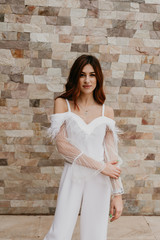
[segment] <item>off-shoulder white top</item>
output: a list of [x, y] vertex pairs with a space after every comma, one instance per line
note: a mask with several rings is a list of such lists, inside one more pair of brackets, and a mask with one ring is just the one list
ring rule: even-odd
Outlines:
[[[84, 178], [89, 179], [90, 177], [101, 173], [107, 161], [118, 160], [118, 165], [122, 164], [122, 160], [118, 153], [118, 133], [121, 130], [116, 126], [116, 122], [112, 119], [108, 117], [104, 116], [104, 112], [105, 104], [102, 105], [102, 115], [94, 119], [89, 123], [86, 123], [80, 116], [75, 113], [71, 111], [70, 105], [68, 100], [66, 99], [68, 107], [68, 112], [52, 114], [51, 117], [51, 125], [48, 131], [49, 136], [56, 140], [58, 151], [62, 154], [65, 159], [73, 165], [74, 178], [80, 179]], [[109, 178], [111, 183], [112, 189], [112, 194], [123, 194], [124, 192], [122, 183], [120, 178], [117, 179]], [[108, 180], [108, 176], [103, 176], [106, 177], [106, 183]]]

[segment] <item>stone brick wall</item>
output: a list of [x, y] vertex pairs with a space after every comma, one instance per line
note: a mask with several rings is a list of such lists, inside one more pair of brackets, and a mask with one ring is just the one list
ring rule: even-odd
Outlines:
[[63, 166], [63, 161], [55, 151], [54, 144], [46, 137], [45, 128], [50, 126], [48, 116], [53, 113], [53, 100], [56, 94], [63, 91], [69, 69], [75, 58], [84, 53], [95, 55], [101, 62], [105, 78], [105, 90], [107, 98], [106, 103], [114, 108], [117, 125], [125, 132], [121, 136], [119, 151], [124, 159], [122, 179], [125, 187], [124, 202], [124, 214], [133, 214], [156, 215], [160, 214], [160, 97], [160, 0], [17, 0], [0, 0], [0, 86], [1, 90], [0, 109], [0, 166], [0, 214], [53, 214], [55, 210], [58, 186]]

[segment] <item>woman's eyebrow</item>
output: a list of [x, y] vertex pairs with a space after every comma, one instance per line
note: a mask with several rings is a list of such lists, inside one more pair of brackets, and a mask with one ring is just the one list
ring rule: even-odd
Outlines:
[[[87, 73], [85, 72], [81, 71], [83, 72], [80, 73]], [[94, 72], [88, 72], [91, 73], [96, 73]]]

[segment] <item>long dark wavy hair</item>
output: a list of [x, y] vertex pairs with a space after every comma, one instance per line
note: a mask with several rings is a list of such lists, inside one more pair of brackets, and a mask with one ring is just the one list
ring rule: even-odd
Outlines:
[[60, 97], [65, 99], [72, 100], [74, 103], [74, 108], [79, 108], [77, 104], [77, 100], [80, 94], [80, 87], [79, 80], [82, 70], [83, 69], [85, 65], [89, 64], [93, 67], [95, 74], [97, 82], [96, 87], [93, 92], [93, 96], [95, 100], [98, 104], [103, 104], [106, 98], [104, 93], [103, 86], [103, 75], [101, 67], [98, 59], [95, 57], [91, 55], [86, 55], [84, 54], [77, 58], [73, 64], [70, 70], [69, 76], [68, 77], [67, 82], [65, 86], [65, 92], [60, 95], [61, 96], [55, 97], [58, 98]]

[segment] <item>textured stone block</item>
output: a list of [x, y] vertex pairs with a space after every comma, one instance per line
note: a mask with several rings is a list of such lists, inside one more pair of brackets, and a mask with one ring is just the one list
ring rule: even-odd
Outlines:
[[159, 4], [159, 0], [145, 0], [145, 3], [148, 4]]
[[0, 99], [0, 106], [6, 106], [6, 99]]
[[44, 50], [40, 50], [42, 51], [38, 51], [38, 58], [42, 59], [40, 58], [46, 59], [50, 59], [52, 55], [52, 51], [50, 50], [48, 51]]
[[73, 41], [74, 37], [71, 35], [64, 34], [60, 34], [59, 37], [59, 42], [62, 43], [69, 43]]
[[29, 49], [29, 44], [26, 42], [22, 41], [16, 42], [18, 41], [6, 41], [8, 42], [4, 41], [0, 41], [0, 48], [3, 49]]
[[49, 6], [51, 7], [39, 7], [38, 11], [38, 15], [45, 16], [58, 16], [59, 14], [60, 8], [58, 7], [53, 7]]
[[134, 79], [142, 79], [140, 80], [144, 79], [145, 75], [145, 72], [141, 72], [135, 71], [134, 75]]
[[48, 77], [49, 76], [52, 76], [56, 75], [57, 76], [61, 76], [61, 69], [57, 68], [49, 68], [47, 72]]
[[100, 11], [99, 14], [99, 18], [102, 19], [109, 19], [107, 20], [112, 19], [116, 19], [116, 12], [114, 11]]
[[63, 60], [52, 60], [52, 67], [55, 68], [61, 68], [63, 70], [65, 68], [67, 68], [68, 64], [67, 65], [67, 61]]
[[61, 7], [59, 11], [58, 17], [59, 16], [70, 16], [71, 8], [65, 8]]
[[150, 31], [150, 38], [153, 39], [159, 39], [160, 37], [160, 32], [156, 31]]
[[76, 43], [85, 44], [86, 42], [86, 37], [84, 36], [75, 36], [73, 42], [74, 43], [75, 43], [78, 44]]
[[93, 9], [88, 9], [87, 13], [87, 17], [89, 17], [92, 18], [90, 17], [94, 18], [98, 18], [99, 13], [99, 9], [97, 8], [91, 8]]
[[22, 166], [21, 169], [21, 173], [40, 173], [40, 169], [35, 166]]
[[143, 101], [143, 102], [148, 103], [152, 103], [153, 99], [153, 96], [151, 95], [145, 95]]
[[17, 40], [24, 41], [29, 41], [30, 39], [30, 33], [22, 33], [18, 32], [17, 35]]
[[40, 103], [40, 99], [34, 99], [36, 100], [33, 99], [31, 100], [30, 101], [30, 107], [39, 107]]
[[71, 47], [71, 51], [74, 52], [88, 52], [88, 45], [86, 44], [72, 44]]
[[0, 207], [3, 208], [10, 207], [10, 201], [0, 201]]
[[71, 25], [71, 21], [70, 17], [68, 17], [58, 16], [57, 19], [57, 25], [64, 26], [70, 26]]
[[[6, 0], [6, 3], [9, 4], [17, 4], [17, 1], [15, 0]], [[19, 0], [19, 5], [24, 5], [25, 1], [26, 0]]]
[[4, 14], [2, 13], [0, 13], [0, 22], [4, 22]]
[[132, 29], [147, 30], [153, 30], [153, 23], [151, 22], [141, 21], [143, 20], [139, 21], [134, 22], [136, 21], [128, 21], [130, 20], [126, 21], [126, 28], [128, 29]]
[[10, 77], [10, 81], [12, 81], [16, 83], [23, 83], [23, 75], [21, 74], [16, 74], [8, 76]]
[[85, 19], [84, 18], [72, 17], [71, 20], [71, 24], [72, 26], [76, 26], [81, 27], [85, 25]]
[[5, 66], [9, 65], [13, 65], [14, 66], [15, 65], [15, 61], [14, 58], [13, 58], [11, 53], [10, 50], [2, 49], [0, 49], [1, 59], [0, 60], [0, 64]]
[[24, 131], [18, 130], [9, 130], [11, 131], [7, 130], [6, 129], [5, 134], [6, 136], [11, 137], [32, 137], [33, 135], [33, 131], [31, 130], [22, 130]]
[[49, 83], [47, 85], [48, 90], [52, 92], [60, 92], [64, 91], [64, 85], [63, 84], [59, 84]]
[[40, 160], [38, 164], [39, 167], [48, 166], [63, 166], [64, 164], [64, 160], [59, 159], [56, 159], [52, 160], [46, 160], [48, 161], [44, 160]]
[[121, 2], [115, 1], [117, 2], [113, 2], [114, 11], [115, 10], [120, 11], [124, 11], [128, 12], [130, 9], [130, 3], [128, 2]]
[[145, 75], [145, 80], [153, 80], [156, 79], [154, 80], [158, 79], [158, 75], [157, 72], [146, 72]]
[[7, 166], [8, 165], [7, 160], [8, 159], [0, 159], [0, 166]]
[[137, 30], [134, 35], [133, 37], [136, 38], [144, 38], [142, 39], [146, 38], [150, 38], [150, 36], [149, 31], [145, 30]]
[[4, 98], [11, 98], [11, 91], [9, 90], [5, 90], [7, 91], [1, 91], [1, 97]]
[[31, 59], [30, 63], [30, 67], [41, 67], [42, 63], [42, 60], [40, 59]]
[[46, 33], [31, 33], [30, 37], [32, 42], [52, 42], [57, 43], [58, 41], [58, 36], [54, 34]]
[[139, 4], [135, 2], [131, 2], [130, 5], [130, 11], [133, 12], [131, 11], [135, 12], [139, 12]]
[[30, 48], [31, 52], [33, 50], [39, 51], [37, 50], [51, 50], [51, 43], [39, 42], [31, 42], [30, 44]]
[[155, 160], [155, 154], [151, 153], [147, 155], [144, 160]]
[[155, 31], [159, 31], [160, 29], [160, 22], [156, 21], [154, 21], [153, 24], [153, 28]]
[[47, 119], [47, 116], [44, 114], [35, 114], [33, 117], [33, 122], [39, 122], [40, 123], [49, 121]]
[[149, 4], [147, 4], [143, 3], [139, 5], [140, 11], [140, 12], [149, 13], [157, 13], [157, 9], [155, 5], [151, 4], [153, 5]]
[[[18, 23], [15, 27], [17, 28], [15, 29], [16, 31], [27, 32], [36, 33], [34, 32], [39, 33], [40, 33], [42, 29], [41, 26], [34, 24], [28, 24], [18, 25]], [[8, 26], [11, 28], [13, 28], [13, 25]], [[23, 29], [20, 29], [20, 25], [22, 28]]]
[[94, 43], [94, 45], [90, 44], [89, 46], [88, 44], [88, 52], [91, 53], [98, 52], [99, 50], [99, 45], [95, 45]]
[[129, 44], [129, 38], [121, 37], [108, 37], [108, 43], [111, 44], [121, 46], [128, 46]]
[[17, 33], [15, 32], [4, 32], [0, 35], [2, 35], [1, 38], [1, 40], [17, 40]]
[[11, 49], [11, 53], [14, 58], [23, 58], [24, 56], [24, 50], [20, 49]]
[[46, 189], [46, 193], [49, 194], [54, 193], [58, 193], [58, 191], [57, 187], [47, 187]]
[[42, 67], [45, 68], [51, 68], [52, 66], [52, 60], [50, 59], [42, 59]]
[[46, 16], [48, 17], [45, 17], [46, 24], [51, 25], [56, 25], [57, 21], [57, 17], [53, 16], [54, 17], [50, 16]]
[[36, 1], [32, 0], [25, 0], [25, 5], [29, 5], [42, 6], [47, 6], [48, 5], [48, 1], [46, 0], [34, 0]]
[[80, 9], [76, 8], [78, 9], [74, 8], [76, 9], [72, 8], [70, 14], [71, 17], [83, 18], [86, 17], [87, 11], [87, 9]]
[[127, 37], [132, 38], [134, 36], [135, 32], [135, 30], [128, 29], [118, 28], [114, 28], [112, 29], [107, 29], [107, 36], [110, 37]]

